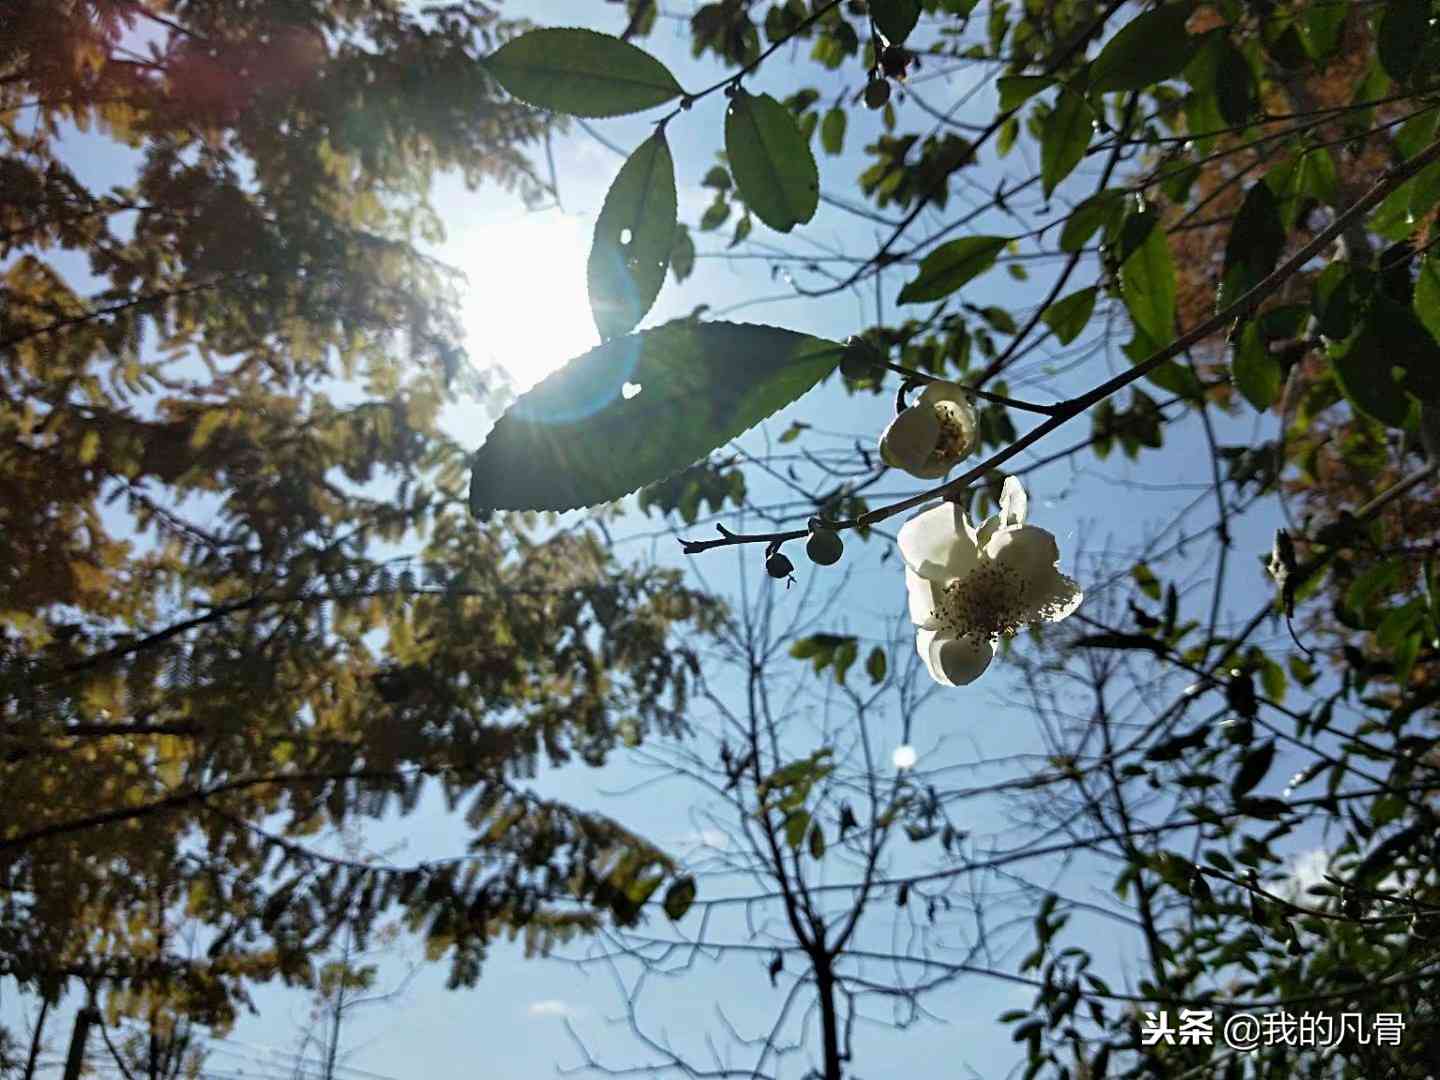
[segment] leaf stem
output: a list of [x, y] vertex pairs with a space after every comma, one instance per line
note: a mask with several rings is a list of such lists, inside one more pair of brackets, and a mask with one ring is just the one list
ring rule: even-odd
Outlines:
[[[965, 384], [960, 384], [970, 394], [983, 400], [1008, 406], [1020, 410], [1050, 416], [1056, 415], [1062, 405], [1048, 405], [1024, 401], [987, 391]], [[939, 376], [914, 370], [889, 361], [878, 360], [887, 369], [917, 382], [945, 381]]]
[[693, 94], [683, 94], [680, 105], [656, 123], [662, 127], [682, 111], [686, 111], [697, 101], [719, 90], [738, 85], [742, 78], [751, 73], [782, 46], [794, 39], [829, 13], [840, 6], [841, 0], [831, 0], [802, 21], [789, 33], [782, 36], [736, 72]]

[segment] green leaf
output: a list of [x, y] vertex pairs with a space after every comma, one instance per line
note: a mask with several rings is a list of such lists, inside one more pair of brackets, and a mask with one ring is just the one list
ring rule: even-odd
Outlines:
[[1097, 230], [1112, 228], [1117, 219], [1121, 208], [1123, 192], [1118, 190], [1107, 190], [1085, 199], [1071, 212], [1061, 231], [1060, 246], [1063, 251], [1071, 253], [1081, 250]]
[[839, 344], [776, 327], [683, 319], [607, 342], [576, 359], [519, 398], [499, 420], [472, 460], [471, 510], [566, 510], [611, 500], [676, 473], [805, 393], [837, 365], [843, 348]]
[[683, 282], [693, 271], [696, 252], [688, 227], [683, 224], [677, 225], [669, 258], [669, 265], [677, 283]]
[[1092, 136], [1094, 115], [1084, 96], [1067, 89], [1061, 93], [1054, 109], [1045, 122], [1041, 150], [1042, 165], [1041, 172], [1044, 196], [1048, 198], [1058, 184], [1069, 175], [1084, 157]]
[[1278, 398], [1282, 384], [1282, 375], [1278, 360], [1270, 353], [1257, 322], [1251, 321], [1245, 325], [1235, 350], [1231, 368], [1234, 381], [1244, 397], [1259, 411], [1267, 411]]
[[1286, 234], [1281, 218], [1279, 203], [1269, 184], [1261, 180], [1250, 188], [1232, 225], [1226, 249], [1221, 288], [1216, 303], [1223, 309], [1262, 281], [1273, 269], [1285, 244]]
[[826, 113], [820, 128], [820, 139], [822, 147], [828, 154], [834, 156], [842, 154], [847, 124], [847, 112], [839, 106], [834, 106]]
[[870, 0], [870, 14], [887, 40], [893, 44], [902, 44], [915, 27], [921, 12], [920, 0]]
[[1060, 344], [1067, 345], [1082, 333], [1089, 322], [1095, 306], [1097, 290], [1094, 286], [1078, 291], [1051, 304], [1042, 316], [1043, 320], [1055, 335]]
[[874, 646], [870, 652], [866, 665], [866, 671], [870, 678], [872, 683], [877, 685], [885, 679], [887, 668], [887, 659], [885, 651], [881, 646]]
[[1220, 115], [1227, 125], [1240, 126], [1248, 121], [1254, 109], [1256, 94], [1254, 75], [1249, 63], [1242, 52], [1229, 42], [1228, 38], [1221, 38], [1220, 53], [1216, 69], [1215, 92]]
[[1132, 569], [1131, 574], [1142, 592], [1152, 600], [1159, 600], [1162, 594], [1161, 583], [1147, 563], [1137, 563]]
[[569, 115], [593, 118], [623, 115], [652, 108], [683, 94], [683, 89], [662, 63], [636, 46], [612, 36], [575, 28], [552, 28], [530, 31], [509, 42], [486, 59], [485, 68], [511, 95], [531, 105]]
[[1416, 315], [1422, 324], [1436, 340], [1440, 342], [1440, 258], [1432, 252], [1422, 261], [1414, 293], [1413, 306]]
[[688, 912], [694, 901], [697, 891], [696, 883], [693, 877], [687, 875], [675, 881], [667, 890], [663, 903], [665, 914], [673, 921], [678, 921]]
[[1305, 22], [1301, 32], [1309, 54], [1319, 62], [1326, 59], [1337, 49], [1347, 13], [1348, 5], [1337, 3], [1321, 3], [1310, 6], [1305, 12]]
[[1186, 67], [1198, 45], [1198, 40], [1189, 34], [1185, 26], [1192, 10], [1189, 2], [1167, 4], [1142, 14], [1117, 32], [1103, 48], [1090, 69], [1090, 89], [1097, 93], [1140, 90], [1177, 75]]
[[1116, 650], [1134, 650], [1149, 651], [1163, 657], [1167, 650], [1163, 643], [1145, 635], [1116, 633], [1099, 633], [1080, 637], [1071, 643], [1070, 648], [1090, 648]]
[[980, 274], [991, 268], [1008, 241], [1004, 237], [986, 236], [968, 236], [951, 241], [938, 247], [922, 260], [917, 278], [904, 286], [898, 298], [900, 304], [933, 301], [947, 297]]
[[1331, 348], [1331, 362], [1335, 370], [1335, 380], [1350, 403], [1367, 415], [1392, 428], [1403, 428], [1410, 413], [1410, 399], [1392, 371], [1394, 365], [1373, 325], [1369, 324], [1348, 343]]
[[811, 827], [808, 840], [809, 852], [812, 858], [819, 860], [823, 858], [826, 850], [826, 843], [823, 830], [819, 822], [814, 822]]
[[796, 225], [808, 222], [817, 210], [819, 193], [818, 172], [814, 157], [790, 110], [768, 95], [752, 95], [740, 88], [732, 98], [725, 119], [726, 152], [734, 180], [747, 205], [763, 222], [780, 232], [788, 232]]
[[1132, 216], [1125, 227], [1127, 233], [1144, 231], [1144, 239], [1134, 246], [1121, 265], [1121, 284], [1124, 301], [1133, 321], [1158, 348], [1167, 345], [1173, 340], [1176, 309], [1176, 288], [1174, 266], [1164, 230], [1153, 211], [1148, 210]]
[[996, 82], [1001, 112], [1008, 112], [1017, 108], [1036, 94], [1054, 84], [1055, 80], [1048, 76], [1020, 76], [1003, 76]]
[[677, 222], [677, 202], [673, 159], [662, 132], [657, 131], [631, 155], [610, 187], [596, 221], [587, 271], [590, 305], [602, 341], [630, 332], [651, 307], [662, 285], [675, 238]]
[[1385, 71], [1397, 82], [1406, 82], [1422, 53], [1429, 36], [1430, 0], [1389, 0], [1378, 29], [1377, 44], [1378, 58]]
[[858, 657], [858, 643], [852, 636], [836, 647], [832, 663], [837, 684], [843, 684], [848, 671]]
[[1231, 784], [1231, 794], [1233, 799], [1239, 800], [1258, 785], [1268, 772], [1273, 762], [1275, 754], [1275, 744], [1272, 739], [1259, 744], [1245, 754], [1240, 768]]
[[798, 849], [804, 840], [811, 821], [811, 814], [802, 808], [788, 814], [783, 825], [788, 845], [793, 849]]

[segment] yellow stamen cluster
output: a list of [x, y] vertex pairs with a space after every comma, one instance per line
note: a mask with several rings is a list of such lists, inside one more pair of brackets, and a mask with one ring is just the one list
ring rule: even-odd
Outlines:
[[952, 579], [942, 587], [935, 612], [942, 635], [959, 638], [968, 636], [976, 640], [988, 640], [998, 636], [1012, 636], [1031, 623], [1049, 620], [1063, 608], [1067, 597], [1060, 595], [1041, 597], [1034, 586], [1020, 572], [1004, 563], [986, 560], [962, 578]]
[[934, 463], [951, 463], [961, 460], [970, 450], [971, 436], [962, 421], [959, 407], [948, 401], [936, 402], [933, 406], [940, 428], [935, 447], [931, 456]]
[[962, 578], [953, 579], [944, 585], [936, 615], [940, 622], [942, 633], [956, 637], [970, 636], [987, 639], [1000, 635], [1014, 635], [1030, 621], [1032, 613], [1025, 600], [1027, 590], [1025, 580], [1011, 568], [1001, 563], [986, 561]]

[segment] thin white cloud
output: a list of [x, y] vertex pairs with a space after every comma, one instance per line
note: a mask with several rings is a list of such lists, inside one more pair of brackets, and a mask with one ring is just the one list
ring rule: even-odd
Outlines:
[[688, 847], [706, 847], [724, 851], [729, 845], [729, 838], [726, 833], [721, 830], [712, 828], [703, 828], [685, 834], [679, 838], [679, 846]]
[[548, 1017], [553, 1016], [567, 1018], [572, 1018], [578, 1015], [578, 1010], [563, 1000], [557, 999], [546, 999], [531, 1003], [528, 1009], [528, 1014], [533, 1017]]

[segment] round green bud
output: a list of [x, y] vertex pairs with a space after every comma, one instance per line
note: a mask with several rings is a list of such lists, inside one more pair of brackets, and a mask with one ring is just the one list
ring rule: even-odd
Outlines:
[[816, 564], [827, 566], [836, 563], [843, 553], [843, 543], [838, 533], [830, 529], [821, 527], [813, 530], [807, 541], [806, 548], [807, 556]]

